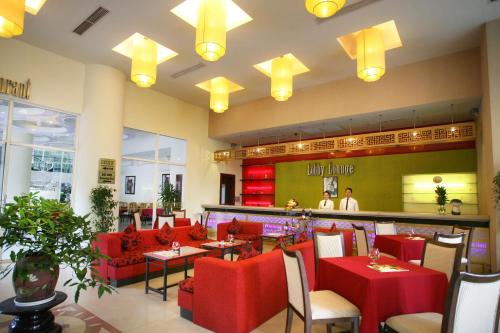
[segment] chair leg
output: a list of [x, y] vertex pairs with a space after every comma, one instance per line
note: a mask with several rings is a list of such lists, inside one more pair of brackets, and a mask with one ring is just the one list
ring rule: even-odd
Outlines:
[[286, 328], [285, 332], [288, 333], [292, 332], [291, 331], [293, 318], [293, 311], [291, 307], [289, 306], [288, 305], [287, 311], [287, 315]]
[[312, 325], [311, 321], [305, 320], [304, 323], [304, 333], [312, 333]]
[[333, 333], [333, 327], [334, 325], [335, 324], [331, 323], [326, 325], [327, 327], [327, 333]]
[[359, 333], [359, 317], [354, 317], [352, 320], [351, 328], [351, 332], [354, 333]]

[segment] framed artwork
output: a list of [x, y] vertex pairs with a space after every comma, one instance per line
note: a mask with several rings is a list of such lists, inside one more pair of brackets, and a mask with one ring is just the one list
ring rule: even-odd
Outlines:
[[336, 198], [338, 197], [338, 178], [337, 176], [334, 176], [330, 177], [325, 177], [323, 178], [324, 190], [329, 192], [331, 197]]
[[125, 194], [135, 194], [135, 190], [136, 176], [126, 176], [125, 179]]
[[166, 187], [164, 186], [168, 186], [169, 183], [170, 185], [170, 175], [169, 173], [167, 174], [162, 174], [162, 180], [161, 185], [162, 183], [162, 189]]

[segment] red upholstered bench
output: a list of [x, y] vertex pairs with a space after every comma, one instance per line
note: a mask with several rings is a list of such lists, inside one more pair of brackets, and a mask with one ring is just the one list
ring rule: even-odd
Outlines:
[[[234, 262], [208, 257], [196, 260], [194, 270], [194, 283], [193, 294], [179, 288], [178, 302], [182, 316], [187, 319], [192, 318], [194, 323], [215, 332], [222, 333], [248, 333], [286, 308], [287, 304], [287, 292], [285, 271], [281, 250], [276, 250], [244, 260]], [[315, 275], [314, 266], [314, 252], [312, 240], [304, 243], [293, 245], [289, 249], [302, 251], [310, 290], [314, 288]]]
[[[158, 243], [155, 236], [159, 229], [153, 229], [138, 231], [143, 241], [141, 247], [135, 251], [123, 251], [121, 247], [121, 242], [120, 238], [124, 232], [119, 232], [99, 234], [97, 239], [93, 244], [94, 247], [98, 247], [101, 252], [110, 258], [107, 260], [101, 259], [97, 268], [99, 275], [113, 286], [117, 287], [144, 280], [145, 268], [145, 262], [143, 253], [169, 248]], [[176, 240], [183, 246], [188, 246], [199, 247], [208, 240], [193, 240], [190, 235], [191, 226], [173, 228], [176, 235]], [[153, 273], [160, 274], [162, 268], [157, 265], [153, 265], [149, 268]], [[177, 262], [172, 260], [172, 266], [180, 266], [184, 263], [182, 259]], [[212, 251], [209, 256], [219, 257], [220, 253], [217, 251]]]

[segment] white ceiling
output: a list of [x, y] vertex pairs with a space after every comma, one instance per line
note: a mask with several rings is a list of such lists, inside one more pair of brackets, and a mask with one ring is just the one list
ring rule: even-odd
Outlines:
[[[182, 0], [48, 0], [37, 16], [26, 15], [25, 32], [19, 39], [31, 44], [85, 63], [108, 64], [130, 75], [130, 60], [110, 50], [134, 32], [139, 32], [176, 51], [180, 55], [158, 66], [158, 83], [152, 88], [167, 94], [208, 109], [209, 95], [193, 85], [211, 78], [222, 75], [247, 88], [230, 96], [230, 105], [236, 105], [269, 96], [270, 83], [268, 78], [252, 67], [257, 63], [290, 52], [300, 59], [312, 71], [295, 77], [294, 84], [295, 90], [354, 75], [356, 64], [347, 57], [336, 40], [338, 36], [389, 20], [395, 19], [404, 47], [387, 52], [386, 62], [389, 69], [385, 75], [391, 75], [390, 68], [478, 46], [480, 37], [480, 25], [500, 16], [500, 1], [492, 3], [488, 0], [380, 0], [361, 9], [320, 22], [305, 11], [303, 0], [235, 0], [254, 20], [228, 33], [226, 55], [216, 63], [205, 62], [206, 66], [182, 77], [173, 80], [169, 75], [204, 61], [194, 52], [195, 29], [169, 12]], [[71, 31], [99, 6], [107, 8], [111, 12], [81, 37]], [[349, 5], [360, 0], [347, 0]]]

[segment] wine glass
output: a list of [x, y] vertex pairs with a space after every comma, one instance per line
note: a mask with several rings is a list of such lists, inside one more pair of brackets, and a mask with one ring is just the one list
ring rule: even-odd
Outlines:
[[172, 250], [178, 254], [180, 254], [180, 243], [177, 241], [173, 241], [172, 244]]
[[379, 248], [373, 247], [370, 251], [368, 255], [368, 256], [371, 260], [370, 265], [376, 265], [377, 263], [377, 259], [378, 261], [380, 257], [380, 253], [378, 249]]
[[410, 230], [409, 236], [412, 238], [413, 238], [415, 234], [413, 226]]
[[228, 234], [228, 241], [231, 243], [235, 242], [234, 241], [234, 235], [232, 234]]

